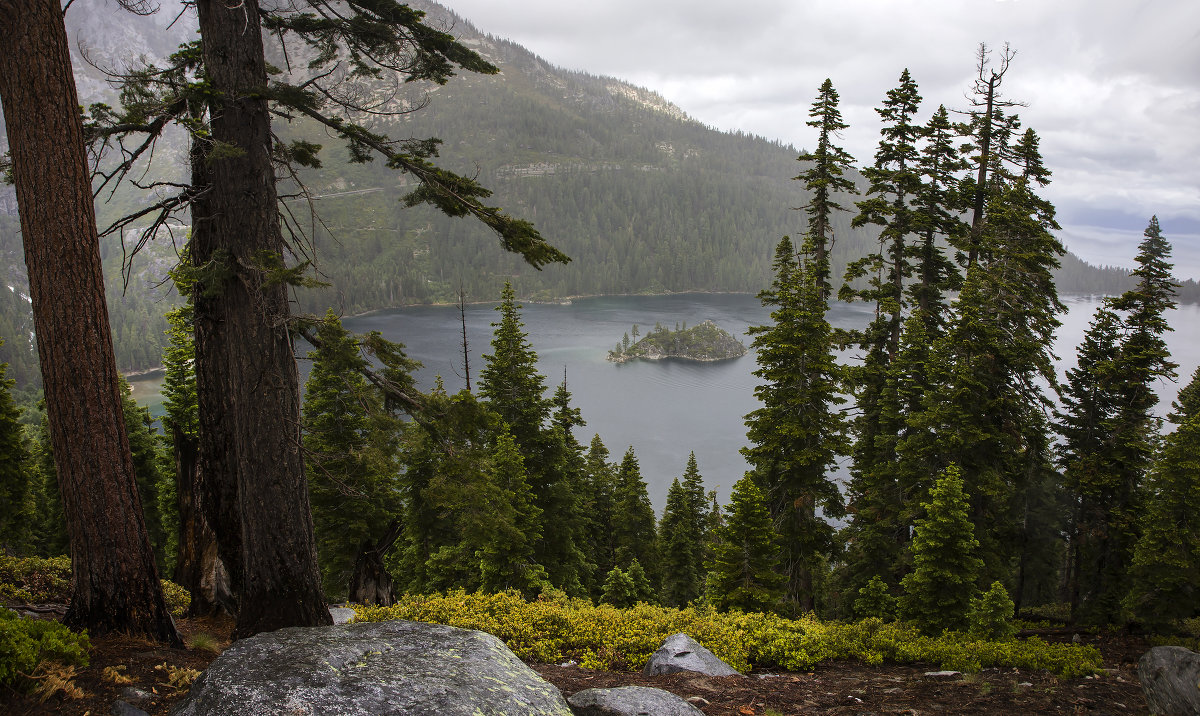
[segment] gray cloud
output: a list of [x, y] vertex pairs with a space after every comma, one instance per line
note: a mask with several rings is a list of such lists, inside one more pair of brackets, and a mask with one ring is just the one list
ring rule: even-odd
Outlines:
[[[1190, 0], [1067, 0], [1052, 2], [1025, 0], [743, 0], [737, 4], [707, 0], [619, 0], [578, 4], [546, 0], [450, 0], [451, 8], [483, 30], [519, 42], [555, 65], [618, 77], [655, 90], [700, 121], [720, 129], [746, 131], [802, 147], [811, 143], [812, 131], [803, 124], [818, 84], [828, 76], [841, 93], [843, 114], [852, 126], [843, 137], [847, 148], [861, 163], [871, 161], [879, 125], [873, 109], [906, 66], [920, 85], [927, 115], [939, 104], [961, 109], [974, 72], [974, 51], [981, 40], [998, 49], [1007, 41], [1018, 53], [1003, 87], [1007, 96], [1029, 103], [1021, 118], [1042, 136], [1042, 151], [1056, 179], [1047, 192], [1064, 218], [1063, 240], [1082, 256], [1128, 266], [1142, 233], [1104, 223], [1114, 207], [1145, 222], [1156, 213], [1174, 244], [1181, 274], [1200, 277], [1194, 229], [1200, 214], [1200, 136], [1195, 129], [1200, 103], [1200, 4]], [[1172, 219], [1187, 230], [1171, 236]]]

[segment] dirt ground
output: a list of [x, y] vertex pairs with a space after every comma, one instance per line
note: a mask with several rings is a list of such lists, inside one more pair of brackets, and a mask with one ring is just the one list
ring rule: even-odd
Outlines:
[[[1136, 661], [1148, 646], [1141, 639], [1103, 637], [1096, 642], [1105, 657], [1106, 676], [1063, 681], [1045, 672], [995, 668], [969, 675], [927, 676], [936, 666], [908, 665], [866, 666], [852, 661], [821, 664], [812, 673], [754, 673], [747, 677], [714, 678], [686, 675], [648, 677], [632, 673], [592, 671], [573, 666], [534, 664], [533, 668], [568, 695], [587, 688], [644, 685], [665, 689], [691, 700], [704, 714], [746, 716], [776, 714], [980, 714], [1012, 716], [1020, 714], [1148, 714], [1136, 673]], [[92, 640], [91, 664], [73, 674], [74, 698], [59, 690], [41, 704], [33, 697], [0, 688], [0, 714], [107, 716], [114, 702], [122, 699], [155, 716], [165, 714], [187, 691], [178, 684], [187, 680], [191, 670], [202, 671], [217, 653], [202, 648], [174, 649], [119, 635]], [[179, 625], [188, 643], [221, 650], [228, 645], [233, 624], [228, 620], [179, 620]]]

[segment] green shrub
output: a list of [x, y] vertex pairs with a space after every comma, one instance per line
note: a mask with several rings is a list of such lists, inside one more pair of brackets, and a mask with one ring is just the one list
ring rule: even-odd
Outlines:
[[26, 688], [32, 684], [27, 677], [34, 674], [40, 663], [52, 661], [70, 665], [84, 666], [88, 663], [87, 652], [90, 644], [86, 633], [78, 634], [55, 621], [21, 619], [16, 613], [0, 607], [0, 684]]
[[968, 619], [971, 637], [1000, 641], [1010, 639], [1018, 630], [1011, 622], [1014, 611], [1014, 604], [1005, 587], [997, 580], [991, 586], [988, 591], [972, 599]]
[[1102, 663], [1095, 647], [1047, 643], [1041, 639], [990, 641], [950, 631], [937, 637], [922, 635], [915, 625], [870, 619], [851, 624], [818, 621], [812, 614], [795, 620], [764, 613], [717, 613], [710, 605], [676, 609], [641, 604], [626, 610], [607, 605], [594, 606], [582, 599], [544, 599], [528, 603], [518, 593], [472, 594], [459, 590], [440, 595], [404, 596], [391, 607], [355, 606], [357, 621], [414, 620], [485, 631], [502, 639], [520, 658], [546, 663], [574, 658], [584, 668], [639, 670], [667, 636], [679, 632], [686, 633], [736, 669], [773, 668], [800, 671], [833, 659], [856, 659], [869, 664], [927, 662], [962, 671], [975, 671], [987, 667], [1015, 667], [1048, 670], [1062, 677], [1077, 677], [1097, 672]]
[[888, 585], [877, 574], [863, 587], [858, 590], [858, 595], [853, 604], [855, 615], [861, 618], [875, 618], [884, 621], [889, 621], [894, 618], [898, 599], [889, 593]]
[[40, 558], [36, 557], [18, 558], [0, 554], [0, 602], [12, 604], [31, 603], [65, 603], [69, 601], [70, 593], [71, 563], [69, 557]]

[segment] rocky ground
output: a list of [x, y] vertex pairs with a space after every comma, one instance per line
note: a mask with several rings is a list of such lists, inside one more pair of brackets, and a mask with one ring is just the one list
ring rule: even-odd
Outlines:
[[[1044, 672], [1004, 669], [985, 670], [975, 675], [929, 676], [936, 666], [910, 665], [866, 666], [852, 661], [821, 664], [812, 673], [754, 673], [748, 678], [719, 678], [678, 675], [649, 677], [629, 673], [593, 671], [571, 666], [533, 664], [534, 669], [568, 695], [587, 688], [642, 685], [666, 689], [691, 700], [706, 715], [872, 714], [1144, 714], [1148, 713], [1136, 675], [1136, 661], [1148, 647], [1142, 639], [1127, 637], [1100, 637], [1096, 643], [1103, 653], [1108, 674], [1097, 678], [1060, 680]], [[91, 665], [73, 674], [74, 696], [59, 690], [40, 703], [30, 696], [0, 689], [0, 714], [99, 716], [110, 714], [113, 702], [122, 699], [153, 715], [164, 714], [183, 697], [187, 683], [228, 645], [233, 623], [227, 620], [179, 620], [180, 627], [192, 649], [172, 649], [120, 635], [92, 640]]]

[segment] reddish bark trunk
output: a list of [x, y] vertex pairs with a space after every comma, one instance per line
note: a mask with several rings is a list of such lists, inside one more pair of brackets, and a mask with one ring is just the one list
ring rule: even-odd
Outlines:
[[[196, 347], [197, 385], [205, 443], [201, 443], [203, 477], [217, 487], [212, 492], [226, 497], [235, 490], [240, 526], [241, 576], [237, 637], [285, 627], [330, 624], [332, 620], [324, 603], [316, 558], [307, 486], [300, 449], [298, 378], [289, 328], [287, 286], [269, 282], [263, 260], [286, 255], [277, 212], [269, 116], [264, 94], [267, 84], [257, 2], [248, 0], [231, 7], [213, 0], [197, 1], [207, 78], [218, 95], [211, 109], [211, 134], [219, 149], [208, 156], [211, 182], [205, 201], [208, 209], [192, 239], [193, 258], [202, 273], [196, 289]], [[222, 520], [213, 524], [222, 542], [232, 539], [230, 503], [221, 503]]]
[[57, 0], [0, 0], [0, 91], [10, 144], [50, 433], [69, 536], [73, 575], [72, 600], [64, 622], [97, 635], [112, 631], [129, 631], [177, 645], [183, 645], [165, 604], [141, 508], [124, 421], [106, 304], [97, 230], [77, 96], [73, 80], [62, 11]]

